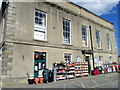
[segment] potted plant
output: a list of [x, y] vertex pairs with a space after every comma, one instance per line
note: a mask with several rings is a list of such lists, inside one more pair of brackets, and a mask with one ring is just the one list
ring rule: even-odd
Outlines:
[[26, 73], [28, 77], [28, 84], [30, 84], [30, 85], [34, 83], [34, 75], [33, 74], [29, 74], [28, 72]]

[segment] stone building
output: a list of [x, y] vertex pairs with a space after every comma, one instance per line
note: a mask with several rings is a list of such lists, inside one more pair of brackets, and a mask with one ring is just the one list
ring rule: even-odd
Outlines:
[[95, 66], [100, 66], [106, 63], [110, 63], [117, 60], [116, 41], [114, 33], [115, 31], [112, 23], [109, 22], [105, 20], [84, 8], [75, 4], [71, 2], [17, 2], [3, 2], [2, 5], [2, 14], [0, 20], [0, 40], [1, 38], [0, 45], [1, 51], [0, 53], [2, 65], [2, 79], [11, 78], [23, 78], [27, 77], [25, 72], [28, 72], [34, 74], [35, 58], [40, 57], [41, 60], [40, 65], [42, 65], [41, 68], [46, 68], [50, 69], [54, 68], [52, 66], [54, 62], [59, 61], [81, 61], [85, 60], [89, 62], [89, 71], [93, 70]]

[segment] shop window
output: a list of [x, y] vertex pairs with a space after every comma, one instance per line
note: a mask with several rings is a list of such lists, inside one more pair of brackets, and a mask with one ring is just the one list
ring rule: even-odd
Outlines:
[[97, 48], [101, 49], [101, 42], [100, 31], [96, 30], [96, 38]]
[[71, 36], [70, 25], [70, 21], [65, 19], [63, 19], [63, 43], [66, 44], [71, 44]]
[[65, 52], [64, 56], [64, 60], [67, 62], [73, 61], [72, 60], [72, 54], [66, 54]]
[[34, 23], [34, 39], [37, 40], [46, 40], [46, 26], [47, 28], [46, 21], [46, 13], [42, 11], [38, 10], [35, 10], [35, 14]]
[[106, 34], [107, 44], [109, 50], [111, 50], [110, 38], [110, 35], [108, 34]]
[[86, 47], [87, 45], [87, 27], [83, 25], [82, 26], [82, 45]]

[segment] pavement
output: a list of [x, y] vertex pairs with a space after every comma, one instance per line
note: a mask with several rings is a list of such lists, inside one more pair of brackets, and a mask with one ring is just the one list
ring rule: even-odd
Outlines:
[[120, 86], [118, 82], [119, 80], [120, 73], [110, 73], [106, 74], [103, 74], [94, 76], [82, 77], [73, 79], [63, 80], [58, 81], [50, 83], [43, 84], [39, 84], [35, 85], [36, 84], [31, 85], [25, 84], [27, 85], [21, 85], [17, 86], [17, 85], [2, 87], [5, 88], [84, 88], [82, 89], [87, 88], [107, 88], [111, 89], [109, 88], [114, 88], [114, 90], [119, 88], [118, 86]]

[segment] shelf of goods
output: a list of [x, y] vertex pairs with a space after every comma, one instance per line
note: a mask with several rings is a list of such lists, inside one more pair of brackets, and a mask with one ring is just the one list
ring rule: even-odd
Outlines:
[[88, 62], [81, 62], [82, 70], [83, 75], [85, 76], [89, 75], [88, 72]]
[[66, 67], [66, 77], [67, 79], [72, 78], [74, 78], [75, 73], [75, 69], [74, 64], [67, 64]]
[[79, 62], [74, 62], [75, 72], [75, 77], [78, 77], [83, 76], [82, 67], [81, 63]]
[[62, 63], [54, 63], [54, 69], [55, 67], [57, 71], [56, 76], [56, 80], [62, 80], [66, 79], [66, 74], [65, 65], [66, 67], [65, 63], [61, 62]]
[[85, 76], [88, 75], [88, 63], [86, 62], [74, 62], [75, 72], [75, 77]]

